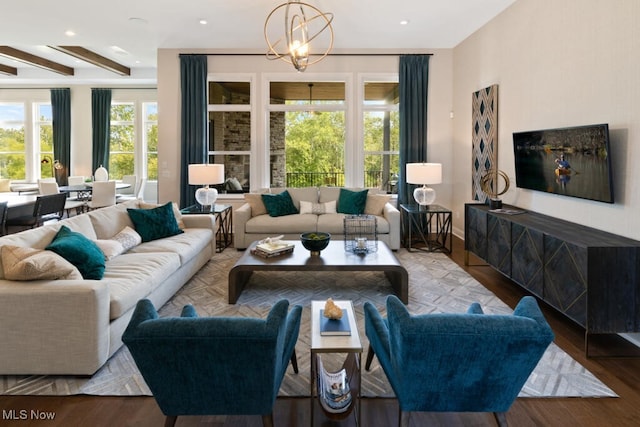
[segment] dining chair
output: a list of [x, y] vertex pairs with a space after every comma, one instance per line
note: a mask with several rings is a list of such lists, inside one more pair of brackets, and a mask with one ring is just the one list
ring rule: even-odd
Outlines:
[[144, 194], [145, 185], [147, 180], [144, 178], [142, 178], [136, 182], [135, 191], [131, 194], [125, 194], [117, 195], [117, 203], [120, 203], [132, 200], [143, 200]]
[[[64, 210], [67, 212], [67, 217], [69, 217], [72, 210], [75, 210], [76, 214], [79, 214], [83, 212], [86, 205], [85, 201], [75, 200], [71, 200], [67, 198], [65, 202]], [[50, 182], [48, 181], [44, 181], [39, 183], [40, 187], [40, 194], [47, 195], [56, 194], [60, 193], [58, 184], [54, 181]], [[64, 196], [68, 196], [66, 192]]]
[[125, 184], [129, 184], [129, 187], [123, 188], [119, 190], [118, 189], [118, 194], [121, 195], [135, 195], [135, 193], [137, 189], [137, 184], [138, 180], [136, 175], [124, 175], [122, 178], [122, 183]]
[[[85, 183], [85, 177], [83, 176], [69, 176], [67, 179], [68, 186], [73, 186], [84, 185]], [[85, 200], [84, 196], [85, 192], [82, 195], [77, 192], [69, 192], [68, 197], [71, 200]]]
[[92, 186], [92, 199], [87, 203], [87, 207], [91, 210], [114, 205], [116, 204], [116, 182], [112, 180], [110, 181], [95, 181]]
[[43, 192], [43, 188], [42, 184], [47, 183], [54, 183], [56, 182], [55, 178], [42, 178], [37, 180], [39, 194], [46, 194], [44, 193]]
[[34, 205], [34, 209], [32, 215], [26, 215], [14, 218], [10, 218], [6, 220], [6, 227], [13, 226], [36, 228], [40, 226], [46, 222], [52, 220], [59, 221], [63, 216], [65, 207], [66, 197], [66, 193], [57, 193], [55, 194], [43, 195], [37, 196]]

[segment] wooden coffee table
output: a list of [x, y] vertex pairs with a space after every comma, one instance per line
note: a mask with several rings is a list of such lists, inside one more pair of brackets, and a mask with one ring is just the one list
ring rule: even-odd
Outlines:
[[296, 246], [292, 253], [278, 257], [267, 259], [251, 254], [251, 250], [258, 242], [253, 242], [229, 272], [228, 289], [228, 300], [229, 304], [235, 304], [254, 271], [270, 271], [275, 272], [298, 271], [379, 271], [384, 273], [389, 280], [396, 294], [403, 303], [408, 304], [408, 273], [393, 253], [384, 242], [379, 241], [377, 252], [361, 255], [345, 252], [343, 241], [331, 241], [319, 256], [311, 256], [309, 251], [303, 247], [299, 241], [292, 241]]

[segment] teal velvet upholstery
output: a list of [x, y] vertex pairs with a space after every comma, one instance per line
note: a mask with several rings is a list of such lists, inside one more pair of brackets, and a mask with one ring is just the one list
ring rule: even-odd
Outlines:
[[80, 233], [72, 231], [68, 227], [63, 225], [59, 230], [53, 240], [45, 249], [53, 251], [64, 258], [80, 270], [79, 271], [84, 279], [99, 280], [103, 279], [105, 268], [105, 260], [104, 255], [100, 248], [92, 241]]
[[280, 300], [271, 309], [266, 319], [235, 317], [198, 317], [193, 306], [184, 306], [181, 317], [159, 318], [151, 302], [145, 299], [138, 302], [123, 338], [162, 412], [170, 419], [182, 415], [263, 415], [263, 422], [268, 424], [279, 389], [290, 359], [296, 373], [297, 369], [294, 348], [298, 337], [302, 308], [298, 304], [289, 310], [288, 300]]
[[183, 233], [184, 231], [180, 229], [176, 220], [173, 210], [172, 202], [151, 209], [135, 209], [129, 208], [127, 209], [129, 216], [135, 227], [136, 232], [142, 237], [142, 242], [146, 242]]
[[355, 215], [360, 215], [364, 213], [368, 193], [368, 189], [360, 191], [353, 191], [342, 188], [341, 187], [337, 204], [337, 212], [339, 213]]
[[487, 412], [502, 413], [508, 410], [554, 337], [534, 298], [529, 296], [522, 298], [512, 315], [484, 315], [479, 304], [472, 304], [467, 313], [411, 315], [403, 303], [395, 295], [387, 298], [387, 319], [383, 318], [377, 309], [370, 303], [364, 303], [365, 331], [370, 343], [366, 366], [367, 371], [375, 353], [398, 399], [401, 412], [409, 413], [413, 411], [454, 412]]
[[293, 202], [289, 193], [285, 190], [284, 192], [277, 194], [262, 194], [261, 197], [269, 216], [273, 217], [284, 216], [299, 213]]

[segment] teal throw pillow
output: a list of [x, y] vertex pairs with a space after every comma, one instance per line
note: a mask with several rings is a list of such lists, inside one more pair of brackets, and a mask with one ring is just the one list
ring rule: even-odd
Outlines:
[[364, 213], [367, 199], [368, 189], [360, 191], [353, 191], [341, 188], [340, 191], [337, 206], [337, 212], [340, 213], [354, 215], [360, 215]]
[[298, 211], [294, 204], [289, 193], [286, 190], [279, 194], [262, 194], [262, 199], [268, 214], [272, 217], [284, 216], [298, 213]]
[[179, 227], [173, 211], [172, 203], [169, 202], [164, 205], [149, 209], [127, 209], [129, 216], [133, 223], [136, 231], [142, 238], [142, 242], [146, 242], [183, 233]]
[[76, 267], [80, 272], [84, 279], [100, 280], [103, 278], [105, 269], [105, 256], [98, 246], [92, 241], [80, 233], [72, 231], [68, 227], [63, 225], [58, 232], [52, 241], [45, 249], [53, 251], [64, 258]]

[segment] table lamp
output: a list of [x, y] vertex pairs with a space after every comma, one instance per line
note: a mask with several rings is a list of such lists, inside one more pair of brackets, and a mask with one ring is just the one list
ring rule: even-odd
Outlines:
[[190, 164], [188, 167], [188, 177], [190, 185], [203, 185], [203, 187], [197, 189], [195, 193], [196, 200], [203, 208], [203, 210], [208, 210], [214, 205], [218, 195], [218, 191], [214, 188], [209, 187], [210, 184], [220, 184], [224, 182], [224, 165], [220, 164]]
[[416, 202], [421, 206], [426, 206], [431, 204], [435, 201], [436, 193], [434, 189], [427, 187], [427, 184], [438, 184], [442, 182], [442, 165], [439, 163], [408, 163], [406, 166], [406, 182], [409, 184], [422, 184], [422, 187], [417, 187], [414, 191], [413, 195]]

